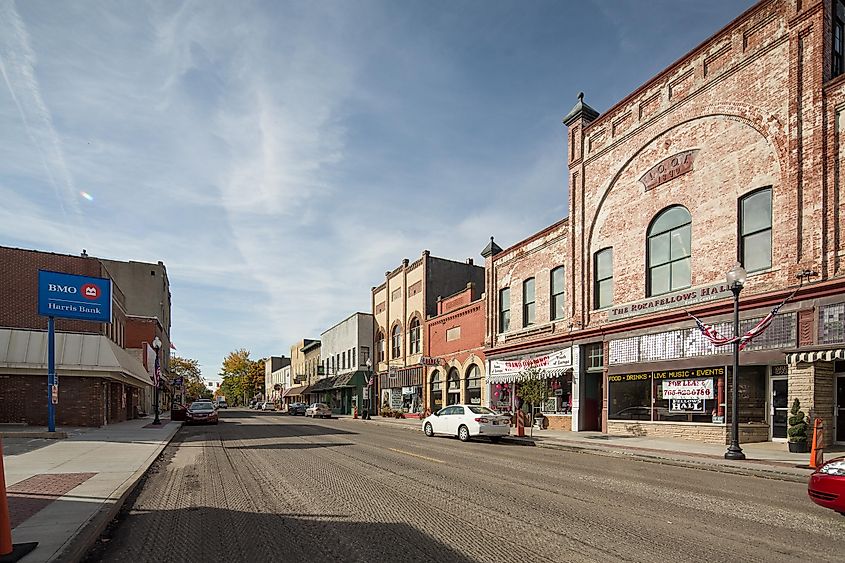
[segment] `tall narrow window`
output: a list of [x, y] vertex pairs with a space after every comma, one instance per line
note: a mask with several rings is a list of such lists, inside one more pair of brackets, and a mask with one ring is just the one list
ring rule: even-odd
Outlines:
[[524, 328], [535, 323], [535, 278], [529, 278], [523, 282], [523, 316], [522, 320]]
[[502, 333], [509, 331], [510, 319], [510, 288], [502, 288], [499, 293], [499, 332]]
[[741, 198], [739, 211], [740, 221], [740, 240], [739, 257], [742, 264], [748, 272], [760, 271], [771, 268], [772, 262], [772, 192], [770, 187], [755, 191]]
[[611, 305], [613, 296], [613, 259], [612, 248], [606, 248], [595, 253], [594, 258], [594, 273], [595, 279], [594, 286], [594, 303], [597, 310]]
[[377, 357], [379, 362], [385, 362], [385, 336], [383, 331], [379, 330], [377, 334], [376, 341], [376, 351]]
[[395, 359], [400, 357], [401, 353], [401, 329], [398, 324], [393, 327], [392, 333], [392, 353], [391, 358]]
[[841, 0], [835, 0], [834, 5], [834, 9], [832, 31], [832, 73], [831, 78], [835, 77], [841, 74], [845, 71], [845, 3]]
[[420, 323], [419, 318], [415, 317], [411, 320], [410, 327], [410, 347], [409, 354], [415, 354], [420, 352]]
[[691, 217], [688, 210], [682, 206], [673, 206], [663, 211], [655, 217], [648, 231], [648, 255], [647, 296], [655, 296], [690, 287], [691, 283]]
[[550, 280], [550, 320], [558, 320], [564, 318], [564, 268], [562, 266], [556, 268], [551, 271]]

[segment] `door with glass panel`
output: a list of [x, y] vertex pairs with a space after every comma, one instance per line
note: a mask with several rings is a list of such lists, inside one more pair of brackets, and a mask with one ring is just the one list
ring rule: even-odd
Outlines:
[[839, 375], [836, 379], [836, 429], [835, 440], [839, 443], [845, 443], [845, 375]]
[[789, 407], [788, 398], [788, 378], [771, 378], [771, 434], [773, 440], [785, 440], [787, 437], [787, 423]]

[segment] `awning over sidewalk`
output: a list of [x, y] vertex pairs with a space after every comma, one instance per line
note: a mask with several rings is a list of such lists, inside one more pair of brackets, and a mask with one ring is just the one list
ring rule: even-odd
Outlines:
[[314, 392], [327, 391], [333, 388], [336, 377], [326, 377], [319, 380], [308, 390], [309, 393]]
[[307, 387], [303, 385], [301, 386], [297, 386], [291, 387], [285, 390], [282, 395], [283, 398], [288, 397], [293, 397], [303, 395], [302, 391]]
[[794, 365], [800, 362], [811, 363], [818, 361], [824, 361], [829, 362], [837, 360], [845, 360], [845, 348], [833, 348], [833, 349], [802, 351], [793, 352], [787, 354], [787, 363]]
[[[488, 375], [487, 378], [488, 383], [494, 384], [501, 383], [512, 383], [521, 381], [528, 378], [520, 373], [504, 373], [506, 374]], [[571, 368], [556, 368], [552, 369], [538, 369], [538, 377], [541, 379], [547, 379], [561, 376], [574, 370]]]
[[[153, 382], [141, 362], [104, 335], [56, 332], [55, 337], [55, 359], [57, 376], [104, 377], [139, 387], [152, 386]], [[11, 329], [0, 329], [0, 373], [31, 375], [38, 373], [47, 374], [48, 336], [47, 331], [38, 331]]]

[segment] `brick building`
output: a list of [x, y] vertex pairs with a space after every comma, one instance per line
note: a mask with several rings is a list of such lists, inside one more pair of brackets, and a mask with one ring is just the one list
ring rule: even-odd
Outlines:
[[375, 348], [373, 367], [377, 376], [375, 393], [379, 400], [379, 406], [405, 411], [404, 404], [416, 405], [417, 413], [423, 409], [424, 367], [420, 363], [426, 345], [424, 331], [426, 319], [437, 314], [437, 302], [440, 297], [451, 295], [465, 288], [468, 283], [473, 283], [483, 292], [485, 269], [475, 265], [470, 257], [465, 263], [434, 257], [426, 249], [420, 258], [412, 263], [407, 259], [403, 260], [401, 266], [385, 273], [385, 282], [372, 289], [372, 309], [376, 327]]
[[[724, 275], [738, 260], [749, 273], [740, 298], [742, 333], [751, 328], [800, 284], [796, 276], [806, 270], [817, 272], [780, 311], [770, 328], [741, 352], [738, 391], [742, 442], [785, 439], [787, 406], [797, 397], [805, 411], [827, 423], [826, 441], [845, 441], [845, 289], [840, 170], [845, 103], [845, 6], [841, 0], [763, 0], [601, 115], [581, 98], [564, 120], [568, 138], [569, 217], [566, 222], [565, 321], [573, 332], [561, 335], [555, 328], [531, 342], [533, 347], [575, 346], [578, 357], [573, 370], [573, 428], [587, 429], [598, 423], [586, 402], [593, 396], [601, 397], [600, 427], [607, 432], [672, 436], [724, 443], [730, 435], [731, 347], [715, 347], [702, 336], [686, 313], [691, 313], [731, 336], [733, 300]], [[489, 291], [491, 355], [507, 353], [518, 346], [499, 343], [499, 293]], [[671, 398], [677, 380], [711, 389], [712, 398], [685, 402]], [[487, 262], [488, 279], [504, 259], [497, 257]]]
[[132, 418], [141, 404], [141, 394], [153, 384], [140, 358], [124, 349], [127, 319], [126, 296], [100, 260], [86, 255], [73, 256], [4, 247], [0, 248], [0, 337], [0, 422], [23, 423], [38, 425], [47, 425], [47, 318], [38, 314], [38, 270], [47, 270], [79, 275], [112, 279], [112, 323], [97, 323], [57, 318], [55, 322], [56, 332], [56, 371], [59, 381], [59, 401], [56, 407], [56, 424], [70, 426], [99, 426]]
[[[425, 387], [422, 402], [429, 411], [434, 412], [448, 405], [461, 403], [483, 405], [487, 399], [484, 345], [486, 314], [484, 295], [474, 283], [468, 283], [466, 288], [453, 295], [437, 300], [437, 315], [428, 318], [425, 324], [425, 355], [421, 360], [425, 366]], [[410, 405], [412, 413], [416, 410]]]

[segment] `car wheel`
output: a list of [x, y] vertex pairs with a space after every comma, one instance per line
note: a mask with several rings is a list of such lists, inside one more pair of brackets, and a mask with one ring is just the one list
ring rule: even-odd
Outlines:
[[424, 431], [425, 435], [429, 437], [433, 437], [434, 435], [433, 428], [431, 424], [430, 423], [426, 423], [424, 427]]
[[490, 437], [490, 439], [491, 443], [496, 444], [500, 442], [501, 441], [501, 437], [495, 436], [494, 437]]
[[465, 425], [461, 425], [458, 430], [458, 437], [460, 441], [465, 442], [469, 441], [470, 437], [469, 431], [467, 427]]

